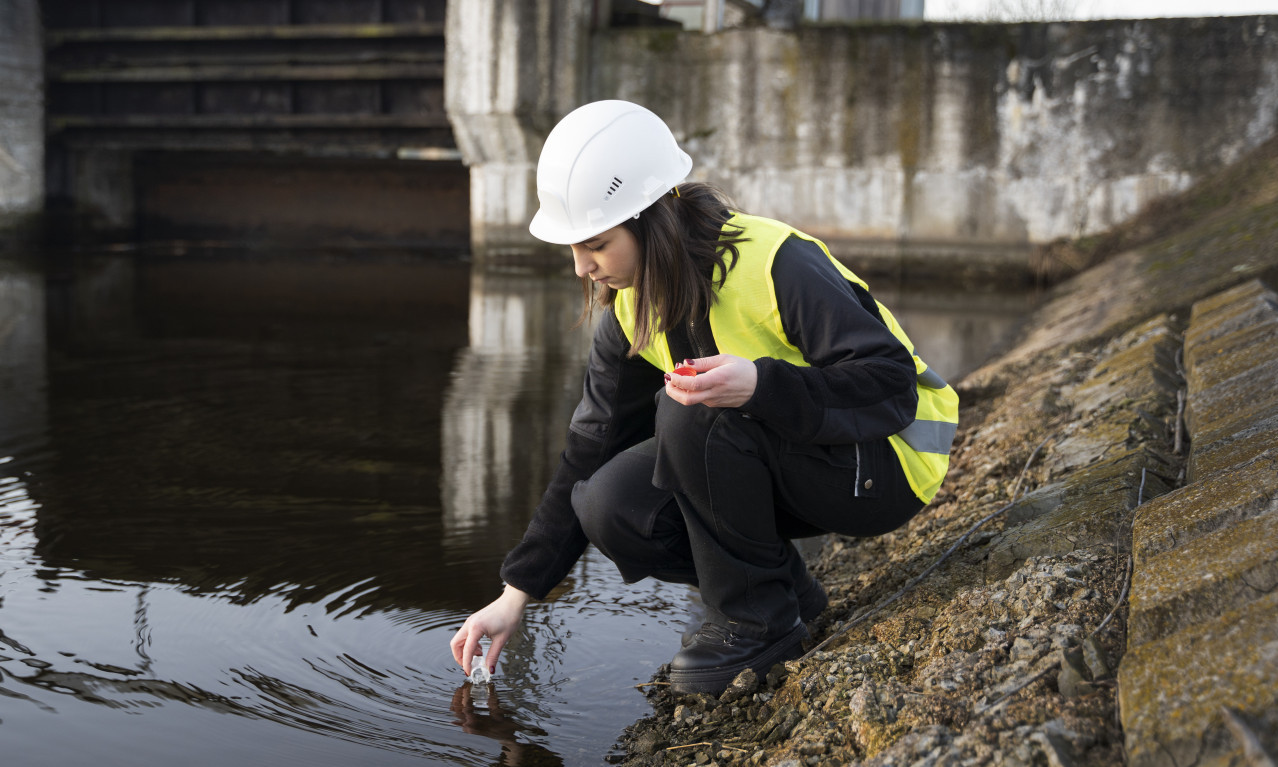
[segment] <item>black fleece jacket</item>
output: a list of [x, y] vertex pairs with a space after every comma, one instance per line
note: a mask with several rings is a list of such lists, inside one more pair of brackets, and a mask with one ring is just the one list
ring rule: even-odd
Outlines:
[[[787, 339], [801, 351], [810, 368], [771, 358], [755, 359], [759, 379], [753, 397], [739, 408], [791, 442], [813, 444], [845, 444], [885, 438], [912, 423], [917, 403], [916, 375], [912, 356], [884, 324], [874, 300], [863, 288], [845, 279], [816, 244], [792, 235], [778, 251], [771, 268], [783, 326]], [[600, 319], [592, 342], [581, 401], [573, 415], [561, 461], [522, 539], [507, 556], [500, 571], [504, 581], [541, 600], [567, 575], [589, 544], [569, 503], [573, 484], [588, 477], [616, 454], [654, 435], [655, 395], [664, 386], [664, 373], [639, 356], [627, 357], [630, 346], [611, 308]], [[685, 346], [686, 328], [668, 334], [673, 347]], [[698, 345], [704, 352], [710, 341], [702, 336]]]

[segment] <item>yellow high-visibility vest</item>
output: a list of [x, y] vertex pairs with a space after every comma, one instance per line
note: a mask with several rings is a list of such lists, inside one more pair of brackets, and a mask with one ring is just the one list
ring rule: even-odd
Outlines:
[[[779, 248], [792, 234], [817, 244], [845, 278], [868, 290], [868, 285], [832, 256], [825, 244], [783, 223], [769, 219], [736, 213], [729, 220], [730, 226], [743, 228], [747, 241], [737, 245], [739, 256], [709, 313], [711, 333], [720, 352], [752, 360], [768, 356], [802, 366], [808, 365], [799, 349], [788, 340], [783, 327], [772, 277], [772, 263]], [[914, 345], [888, 309], [879, 302], [878, 309], [888, 328], [913, 356], [917, 374], [918, 400], [915, 421], [889, 440], [902, 465], [913, 492], [926, 504], [936, 495], [948, 469], [950, 449], [958, 427], [958, 397], [955, 391], [914, 353]], [[620, 326], [633, 344], [636, 311], [634, 288], [618, 290], [613, 304]], [[649, 347], [638, 351], [643, 358], [663, 371], [671, 371], [675, 365], [664, 333], [654, 333]]]

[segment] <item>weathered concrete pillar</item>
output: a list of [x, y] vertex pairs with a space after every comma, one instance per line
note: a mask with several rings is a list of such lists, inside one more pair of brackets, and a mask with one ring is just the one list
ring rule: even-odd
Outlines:
[[585, 90], [586, 57], [593, 12], [592, 0], [468, 0], [448, 3], [446, 26], [447, 48], [445, 74], [445, 104], [463, 160], [470, 167], [472, 243], [477, 259], [538, 245], [526, 228], [536, 208], [535, 166], [544, 138], [559, 118], [581, 103]]
[[43, 177], [44, 151], [43, 124], [43, 58], [38, 17], [37, 0], [0, 0], [0, 232], [9, 231], [41, 210], [44, 192]]

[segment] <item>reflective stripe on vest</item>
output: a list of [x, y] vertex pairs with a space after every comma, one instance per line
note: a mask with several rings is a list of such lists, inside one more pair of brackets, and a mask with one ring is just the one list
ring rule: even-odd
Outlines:
[[[957, 423], [944, 420], [931, 420], [916, 416], [916, 420], [899, 433], [900, 437], [917, 452], [944, 454], [948, 455], [957, 431]], [[949, 386], [940, 375], [929, 368], [918, 374], [917, 382], [920, 387], [935, 390], [944, 390]]]
[[926, 453], [948, 454], [957, 430], [957, 424], [941, 421], [917, 419], [897, 434], [915, 451]]
[[[801, 352], [785, 336], [770, 270], [776, 253], [791, 234], [816, 243], [845, 278], [869, 291], [865, 283], [830, 254], [824, 243], [782, 223], [769, 219], [735, 213], [728, 223], [743, 228], [747, 241], [737, 245], [739, 256], [709, 313], [711, 332], [720, 352], [753, 360], [768, 356], [800, 366], [808, 365]], [[958, 417], [958, 397], [952, 388], [914, 353], [914, 346], [891, 312], [881, 304], [876, 304], [886, 326], [914, 358], [918, 383], [918, 402], [915, 421], [889, 439], [914, 493], [927, 504], [935, 496], [948, 469], [950, 447], [956, 434]], [[633, 343], [635, 322], [634, 289], [618, 290], [613, 306], [626, 338]], [[638, 353], [663, 372], [673, 369], [673, 361], [665, 334], [654, 332], [652, 344]]]

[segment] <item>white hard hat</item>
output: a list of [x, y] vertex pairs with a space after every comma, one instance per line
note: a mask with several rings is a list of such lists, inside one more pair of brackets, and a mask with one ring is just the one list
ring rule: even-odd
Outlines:
[[556, 244], [580, 243], [635, 216], [689, 175], [692, 164], [691, 157], [681, 150], [667, 125], [656, 114], [639, 105], [619, 100], [606, 100], [583, 105], [564, 117], [548, 135], [540, 156], [537, 171], [537, 188], [540, 205], [528, 228], [537, 239]]

